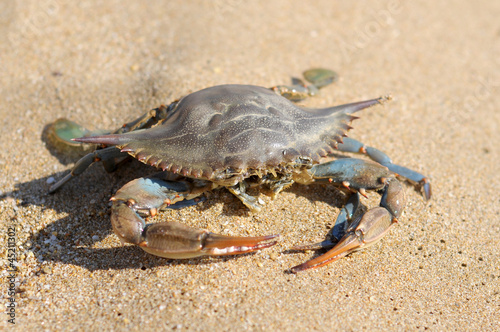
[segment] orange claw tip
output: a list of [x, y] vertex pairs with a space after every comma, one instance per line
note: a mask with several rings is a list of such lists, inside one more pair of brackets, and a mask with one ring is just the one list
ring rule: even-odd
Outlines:
[[341, 258], [348, 254], [349, 253], [345, 253], [340, 255], [325, 259], [322, 257], [326, 255], [327, 254], [318, 257], [318, 258], [311, 260], [296, 266], [290, 269], [292, 273], [297, 273], [302, 271], [315, 269], [321, 267]]
[[258, 250], [270, 247], [276, 244], [277, 240], [269, 241], [279, 236], [278, 234], [258, 237], [239, 237], [227, 236], [211, 233], [210, 232], [205, 240], [204, 249], [210, 252], [209, 255], [233, 255], [252, 252]]
[[344, 237], [334, 248], [322, 255], [290, 269], [292, 273], [295, 273], [310, 269], [315, 269], [328, 264], [337, 260], [343, 257], [360, 248], [363, 243], [360, 241], [358, 237], [354, 235]]

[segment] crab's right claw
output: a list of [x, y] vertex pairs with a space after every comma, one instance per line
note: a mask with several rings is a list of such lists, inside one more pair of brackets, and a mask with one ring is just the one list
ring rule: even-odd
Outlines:
[[291, 272], [295, 273], [309, 269], [314, 269], [323, 266], [341, 258], [353, 252], [367, 247], [375, 243], [385, 235], [393, 224], [395, 220], [386, 208], [382, 207], [376, 207], [366, 212], [358, 222], [353, 222], [353, 224], [347, 231], [344, 237], [338, 243], [335, 247], [326, 253], [316, 258], [299, 265], [291, 268]]

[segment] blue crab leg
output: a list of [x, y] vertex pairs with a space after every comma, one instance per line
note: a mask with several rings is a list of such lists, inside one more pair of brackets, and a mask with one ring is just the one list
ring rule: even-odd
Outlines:
[[[176, 103], [176, 101], [167, 107], [165, 105], [161, 105], [160, 107], [150, 110], [138, 118], [130, 122], [124, 124], [118, 129], [111, 133], [115, 134], [120, 134], [140, 129], [149, 128], [155, 125], [162, 120], [166, 118], [169, 111]], [[83, 137], [81, 136], [77, 136], [72, 138]]]
[[[394, 222], [401, 216], [405, 203], [404, 191], [401, 185], [386, 167], [374, 162], [350, 158], [345, 158], [313, 166], [310, 172], [316, 183], [330, 183], [356, 191], [364, 195], [366, 189], [383, 190], [380, 206], [369, 210], [362, 216], [358, 218], [350, 225], [342, 239], [328, 252], [314, 259], [292, 268], [291, 272], [295, 273], [309, 269], [313, 269], [330, 263], [353, 252], [369, 246], [381, 239], [387, 233]], [[296, 247], [295, 249], [308, 249], [308, 245]], [[330, 243], [322, 243], [318, 246], [323, 247]], [[355, 211], [354, 206], [350, 210]]]
[[314, 165], [309, 172], [313, 176], [314, 182], [319, 184], [330, 183], [356, 191], [359, 191], [363, 196], [365, 190], [376, 190], [384, 188], [386, 179], [393, 177], [393, 174], [389, 171], [387, 167], [383, 166], [376, 162], [353, 158], [343, 158], [321, 164]]
[[363, 145], [363, 143], [351, 138], [345, 137], [342, 144], [338, 144], [338, 150], [345, 152], [362, 153], [368, 155], [373, 160], [389, 168], [393, 172], [421, 186], [424, 198], [428, 201], [430, 199], [432, 194], [430, 182], [424, 175], [400, 165], [393, 164], [391, 159], [383, 152], [375, 148]]
[[263, 206], [263, 202], [257, 197], [250, 195], [245, 192], [248, 187], [247, 181], [242, 181], [235, 185], [230, 187], [226, 187], [231, 193], [241, 200], [243, 204], [249, 208], [253, 213], [258, 213], [262, 210]]
[[344, 207], [341, 210], [332, 229], [332, 235], [334, 239], [338, 242], [345, 234], [347, 230], [349, 225], [352, 221], [352, 219], [359, 206], [360, 200], [358, 193], [352, 193]]
[[318, 89], [322, 88], [333, 83], [338, 80], [338, 74], [334, 71], [328, 69], [320, 68], [314, 68], [304, 71], [303, 74], [304, 78]]
[[300, 79], [292, 79], [292, 85], [279, 85], [269, 89], [293, 102], [297, 102], [316, 95], [320, 89], [334, 82], [338, 79], [338, 74], [331, 70], [320, 68], [315, 68], [303, 72], [304, 78], [312, 85], [307, 85]]
[[352, 193], [349, 198], [347, 202], [341, 210], [339, 214], [329, 235], [329, 238], [324, 241], [316, 243], [295, 246], [290, 250], [314, 250], [334, 247], [345, 235], [350, 224], [352, 224], [352, 219], [359, 205], [359, 193]]
[[104, 149], [96, 150], [93, 152], [89, 153], [77, 161], [71, 172], [50, 187], [49, 192], [51, 194], [55, 192], [66, 183], [75, 177], [81, 174], [92, 164], [97, 161], [102, 161], [106, 168], [106, 169], [110, 168], [115, 165], [115, 158], [127, 158], [129, 154], [121, 152], [118, 148], [113, 147], [109, 147]]
[[277, 235], [254, 237], [237, 237], [220, 235], [204, 230], [192, 228], [176, 222], [164, 222], [146, 225], [141, 215], [155, 215], [160, 210], [166, 208], [171, 204], [185, 200], [190, 200], [195, 204], [197, 197], [207, 190], [212, 189], [212, 183], [200, 180], [192, 182], [183, 181], [175, 182], [154, 178], [140, 178], [130, 182], [120, 189], [112, 199], [111, 220], [114, 232], [122, 241], [140, 246], [144, 251], [157, 256], [175, 259], [184, 259], [207, 255], [233, 255], [251, 252], [269, 247], [275, 244]]

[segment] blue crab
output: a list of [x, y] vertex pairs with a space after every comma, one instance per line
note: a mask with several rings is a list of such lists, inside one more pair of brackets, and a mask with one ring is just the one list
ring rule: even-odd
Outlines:
[[[58, 120], [50, 127], [53, 139], [64, 144], [94, 144], [99, 147], [79, 160], [70, 173], [51, 187], [50, 192], [54, 192], [73, 177], [80, 174], [95, 161], [102, 161], [107, 170], [112, 170], [120, 159], [131, 156], [146, 164], [159, 168], [161, 172], [151, 177], [135, 179], [124, 186], [112, 197], [111, 223], [115, 234], [124, 242], [139, 246], [150, 254], [175, 259], [189, 258], [205, 255], [236, 255], [266, 248], [275, 244], [277, 235], [250, 237], [237, 237], [218, 235], [205, 230], [194, 229], [176, 222], [164, 222], [146, 225], [143, 216], [154, 216], [160, 210], [174, 206], [196, 204], [198, 197], [207, 191], [225, 187], [253, 212], [260, 212], [263, 206], [258, 198], [247, 193], [249, 187], [274, 197], [294, 183], [307, 184], [330, 184], [344, 189], [351, 195], [337, 219], [330, 239], [316, 244], [297, 246], [296, 250], [334, 247], [324, 254], [291, 269], [293, 273], [322, 266], [374, 243], [383, 237], [402, 213], [405, 205], [404, 189], [396, 177], [403, 177], [421, 188], [425, 199], [431, 198], [431, 185], [425, 176], [409, 169], [392, 163], [391, 159], [381, 151], [346, 136], [355, 112], [385, 102], [386, 97], [321, 109], [300, 108], [294, 102], [316, 94], [318, 90], [336, 79], [336, 73], [325, 69], [313, 69], [303, 73], [310, 86], [299, 80], [293, 85], [269, 88], [247, 85], [221, 85], [200, 90], [164, 106], [152, 110], [135, 120], [112, 132], [89, 132], [72, 122], [64, 119]], [[366, 195], [366, 189], [381, 192], [380, 206], [371, 208], [359, 217], [353, 218], [359, 204], [359, 194]], [[337, 151], [365, 154], [372, 160], [343, 158], [332, 160], [332, 154]]]

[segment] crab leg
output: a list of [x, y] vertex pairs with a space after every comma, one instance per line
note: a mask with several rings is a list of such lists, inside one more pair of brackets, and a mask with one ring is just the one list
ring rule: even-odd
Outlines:
[[279, 85], [269, 89], [293, 102], [297, 102], [316, 95], [320, 89], [334, 82], [338, 79], [338, 74], [331, 70], [320, 68], [315, 68], [303, 72], [304, 78], [312, 85], [307, 85], [300, 79], [296, 78], [292, 79], [292, 85]]
[[423, 195], [426, 200], [430, 199], [432, 194], [430, 182], [424, 175], [400, 165], [393, 164], [391, 159], [383, 152], [375, 148], [364, 145], [363, 143], [351, 138], [347, 137], [343, 139], [343, 143], [338, 145], [338, 149], [345, 152], [362, 153], [368, 155], [373, 160], [389, 168], [393, 172], [409, 180], [414, 183], [417, 183], [422, 189]]
[[167, 258], [182, 259], [208, 255], [232, 255], [246, 253], [269, 247], [275, 244], [277, 235], [254, 237], [234, 237], [215, 234], [205, 230], [195, 229], [176, 222], [164, 222], [146, 225], [140, 214], [155, 216], [158, 210], [165, 208], [172, 204], [186, 200], [196, 203], [195, 198], [207, 190], [212, 189], [212, 183], [204, 181], [189, 182], [185, 181], [173, 182], [155, 178], [140, 178], [130, 182], [120, 189], [112, 199], [113, 203], [111, 215], [111, 221], [115, 234], [124, 242], [131, 243], [139, 246], [148, 253]]
[[[366, 189], [383, 190], [380, 207], [372, 208], [350, 225], [342, 239], [328, 252], [314, 259], [292, 268], [293, 273], [322, 266], [332, 262], [353, 252], [369, 246], [377, 242], [387, 233], [394, 222], [401, 216], [405, 203], [404, 191], [400, 183], [392, 175], [387, 168], [376, 163], [356, 159], [346, 158], [313, 166], [310, 172], [316, 183], [323, 183], [328, 182], [359, 192], [364, 195]], [[309, 249], [308, 245], [296, 247], [295, 249]], [[322, 242], [320, 247], [326, 247]]]
[[258, 213], [262, 210], [263, 202], [257, 197], [255, 197], [246, 193], [246, 189], [248, 188], [248, 184], [246, 181], [242, 181], [236, 185], [226, 188], [239, 199], [241, 200], [243, 204], [249, 208], [253, 213]]
[[341, 210], [327, 239], [321, 242], [311, 244], [299, 245], [295, 246], [290, 250], [314, 250], [333, 247], [344, 237], [347, 232], [349, 228], [353, 223], [352, 217], [353, 217], [359, 205], [359, 193], [352, 193], [349, 198], [347, 202]]
[[81, 174], [92, 164], [97, 161], [102, 161], [105, 166], [107, 170], [111, 171], [115, 164], [115, 158], [127, 158], [128, 154], [122, 152], [114, 147], [109, 147], [104, 149], [96, 150], [86, 155], [77, 161], [71, 172], [50, 187], [49, 191], [50, 195], [56, 191], [66, 183], [75, 177]]
[[132, 131], [139, 129], [149, 128], [155, 125], [160, 121], [166, 118], [168, 111], [176, 104], [175, 102], [167, 107], [163, 105], [157, 108], [152, 109], [144, 114], [138, 118], [128, 123], [123, 124], [120, 128], [111, 133], [115, 134], [119, 134]]

